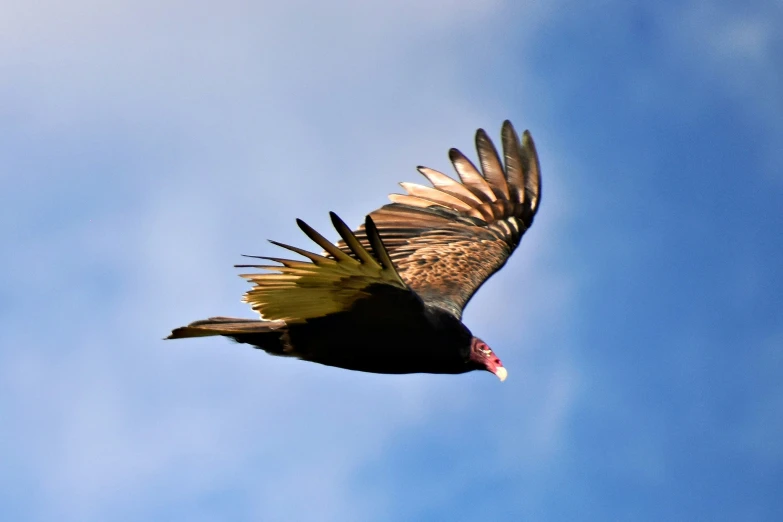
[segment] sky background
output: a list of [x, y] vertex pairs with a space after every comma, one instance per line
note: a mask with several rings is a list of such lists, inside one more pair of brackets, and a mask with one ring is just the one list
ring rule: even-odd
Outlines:
[[[783, 6], [779, 1], [544, 2], [455, 0], [238, 2], [2, 0], [0, 8], [0, 507], [0, 519], [19, 521], [484, 521], [778, 521], [783, 519], [783, 104]], [[293, 221], [297, 216], [329, 232], [328, 210], [356, 225], [404, 181], [422, 181], [414, 166], [423, 164], [452, 174], [446, 152], [455, 145], [474, 158], [473, 133], [483, 126], [496, 141], [504, 118], [534, 133], [543, 169], [543, 197], [537, 220], [508, 264], [483, 287], [466, 310], [464, 321], [497, 352], [510, 372], [505, 384], [483, 371], [459, 376], [377, 376], [276, 358], [218, 338], [162, 342], [172, 327], [214, 315], [253, 316], [240, 299], [247, 286], [232, 266], [245, 254], [280, 254], [265, 238], [310, 247]]]

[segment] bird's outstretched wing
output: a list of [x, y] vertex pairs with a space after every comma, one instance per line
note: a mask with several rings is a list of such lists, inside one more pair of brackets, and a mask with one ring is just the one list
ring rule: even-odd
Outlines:
[[[528, 131], [524, 132], [521, 142], [511, 123], [505, 120], [502, 129], [503, 163], [485, 131], [480, 128], [475, 135], [481, 171], [457, 149], [450, 149], [449, 157], [462, 183], [440, 172], [424, 167], [417, 168], [434, 186], [429, 187], [411, 183], [401, 183], [407, 194], [390, 194], [391, 202], [370, 214], [392, 261], [403, 281], [427, 303], [445, 309], [460, 318], [464, 307], [476, 291], [489, 277], [503, 266], [532, 222], [539, 206], [541, 191], [540, 167], [533, 140]], [[375, 232], [363, 226], [354, 234], [365, 248], [374, 241]], [[341, 251], [355, 257], [354, 248], [345, 239], [337, 244]], [[324, 246], [328, 254], [337, 257]]]
[[279, 263], [279, 265], [236, 265], [240, 267], [264, 269], [269, 273], [243, 274], [240, 276], [255, 284], [253, 288], [246, 293], [243, 299], [267, 321], [283, 321], [287, 324], [300, 323], [312, 319], [350, 310], [357, 301], [380, 294], [386, 295], [392, 290], [413, 294], [397, 272], [371, 218], [367, 217], [363, 230], [364, 246], [359, 242], [350, 229], [336, 214], [330, 213], [332, 222], [342, 239], [345, 252], [339, 249], [301, 220], [296, 221], [307, 236], [324, 249], [330, 257], [321, 256], [299, 248], [272, 241], [277, 245], [306, 257], [311, 262], [265, 257], [258, 257]]

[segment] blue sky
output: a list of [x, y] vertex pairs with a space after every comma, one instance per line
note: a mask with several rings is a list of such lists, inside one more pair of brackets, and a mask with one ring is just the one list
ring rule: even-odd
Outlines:
[[[780, 2], [531, 2], [449, 0], [364, 2], [182, 2], [77, 1], [4, 4], [0, 25], [0, 227], [4, 248], [0, 270], [0, 518], [25, 521], [250, 520], [399, 521], [560, 520], [780, 520], [783, 515], [783, 234], [783, 40]], [[252, 316], [239, 300], [246, 286], [232, 267], [245, 254], [272, 255], [267, 238], [306, 246], [295, 217], [327, 231], [329, 209], [356, 225], [404, 180], [420, 182], [416, 164], [451, 172], [445, 152], [455, 145], [474, 158], [472, 135], [481, 126], [497, 139], [504, 118], [533, 132], [541, 156], [544, 193], [536, 222], [505, 269], [484, 286], [465, 312], [465, 322], [494, 348], [510, 371], [505, 384], [481, 372], [460, 376], [376, 376], [274, 358], [219, 339], [161, 342], [171, 328], [210, 315]]]

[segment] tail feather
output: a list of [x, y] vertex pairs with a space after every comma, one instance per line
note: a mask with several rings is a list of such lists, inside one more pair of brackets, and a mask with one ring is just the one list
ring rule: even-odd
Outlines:
[[283, 321], [263, 321], [248, 319], [224, 317], [213, 317], [208, 319], [196, 321], [186, 326], [174, 329], [166, 339], [175, 339], [196, 337], [213, 336], [219, 335], [233, 337], [256, 334], [264, 334], [277, 331], [286, 326]]

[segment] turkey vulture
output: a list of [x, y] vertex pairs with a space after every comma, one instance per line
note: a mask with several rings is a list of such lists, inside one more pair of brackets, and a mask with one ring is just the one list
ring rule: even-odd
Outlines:
[[505, 121], [501, 132], [504, 163], [483, 128], [475, 133], [480, 169], [454, 147], [448, 153], [461, 182], [432, 169], [417, 167], [433, 186], [401, 183], [407, 194], [390, 194], [391, 203], [371, 212], [358, 230], [352, 231], [334, 212], [329, 215], [341, 240], [335, 245], [301, 220], [296, 221], [304, 233], [324, 251], [320, 254], [272, 241], [276, 245], [301, 255], [308, 261], [249, 256], [278, 263], [236, 266], [270, 271], [240, 275], [254, 285], [243, 298], [260, 316], [260, 320], [214, 317], [175, 329], [167, 339], [221, 335], [279, 356], [287, 356], [346, 369], [387, 374], [420, 373], [460, 374], [474, 370], [489, 370], [503, 382], [508, 372], [490, 348], [461, 322], [462, 310], [482, 283], [503, 266], [536, 216], [541, 194], [540, 168], [533, 140], [526, 130], [521, 141], [510, 122]]

